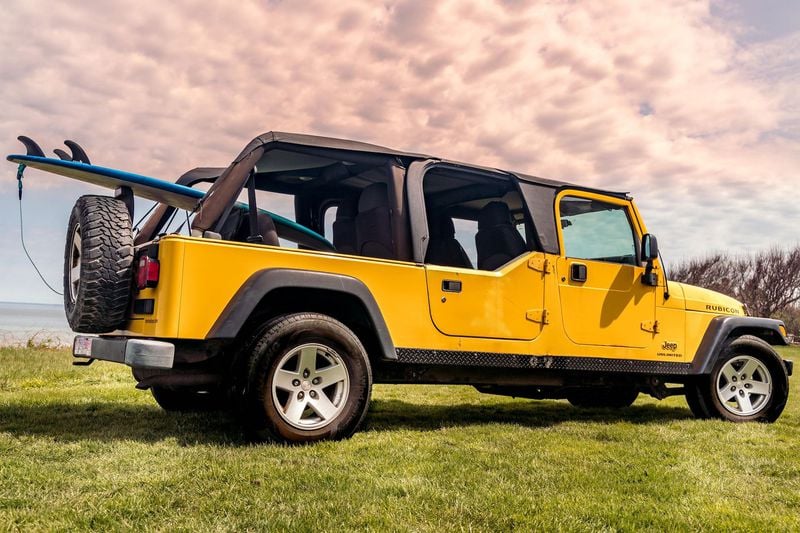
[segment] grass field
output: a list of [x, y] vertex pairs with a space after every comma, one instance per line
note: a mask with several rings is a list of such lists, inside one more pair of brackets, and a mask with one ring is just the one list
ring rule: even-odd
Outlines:
[[[146, 392], [136, 391], [127, 368], [103, 362], [87, 368], [71, 367], [68, 351], [0, 348], [0, 530], [150, 529], [169, 530], [325, 530], [350, 529], [444, 531], [457, 530], [726, 530], [783, 531], [800, 529], [800, 377], [793, 378], [790, 402], [782, 418], [773, 425], [694, 421], [681, 397], [658, 402], [641, 397], [632, 408], [621, 411], [577, 410], [560, 401], [530, 401], [480, 395], [469, 387], [423, 386], [376, 386], [366, 427], [348, 441], [301, 447], [247, 444], [234, 425], [221, 414], [185, 415], [163, 413]], [[782, 355], [800, 361], [800, 349], [782, 349]]]

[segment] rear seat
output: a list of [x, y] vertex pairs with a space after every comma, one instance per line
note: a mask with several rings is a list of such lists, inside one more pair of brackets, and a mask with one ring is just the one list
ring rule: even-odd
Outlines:
[[[239, 242], [249, 242], [250, 233], [249, 214], [245, 209], [234, 209], [231, 211], [224, 224], [220, 232], [220, 237], [224, 240]], [[257, 216], [258, 231], [262, 238], [261, 244], [279, 246], [279, 240], [273, 220], [269, 215], [263, 212], [259, 212]]]

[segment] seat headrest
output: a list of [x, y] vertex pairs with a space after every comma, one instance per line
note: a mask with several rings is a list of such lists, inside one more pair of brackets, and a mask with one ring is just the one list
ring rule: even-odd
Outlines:
[[493, 201], [482, 208], [478, 215], [478, 227], [479, 229], [502, 225], [513, 225], [513, 219], [507, 205], [501, 202]]
[[389, 207], [388, 188], [385, 183], [374, 183], [363, 190], [358, 203], [358, 209], [359, 213], [382, 207]]
[[442, 215], [433, 219], [430, 229], [431, 237], [442, 237], [447, 238], [455, 236], [455, 230], [453, 221], [448, 215]]
[[344, 220], [351, 219], [355, 217], [357, 213], [357, 208], [355, 200], [351, 198], [346, 198], [337, 204], [336, 220]]

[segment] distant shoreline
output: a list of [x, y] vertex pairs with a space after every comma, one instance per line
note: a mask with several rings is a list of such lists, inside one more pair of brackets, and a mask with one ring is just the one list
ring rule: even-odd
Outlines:
[[74, 336], [64, 314], [63, 306], [56, 304], [10, 302], [2, 301], [0, 305], [0, 346], [35, 347], [50, 347], [71, 346]]
[[6, 304], [9, 305], [18, 305], [31, 306], [54, 307], [62, 307], [63, 304], [59, 303], [54, 303], [50, 304], [46, 303], [24, 302], [17, 302], [0, 300], [0, 305]]

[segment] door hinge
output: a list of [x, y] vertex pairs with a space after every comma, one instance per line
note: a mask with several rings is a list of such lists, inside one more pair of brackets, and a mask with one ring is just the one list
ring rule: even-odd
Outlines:
[[654, 333], [658, 333], [658, 330], [659, 326], [658, 321], [646, 321], [641, 323], [641, 329], [648, 332]]
[[528, 260], [528, 267], [536, 271], [546, 274], [550, 273], [552, 270], [552, 266], [547, 258], [541, 257], [535, 257]]
[[534, 309], [526, 312], [526, 319], [536, 323], [547, 324], [549, 323], [547, 310], [543, 309]]

